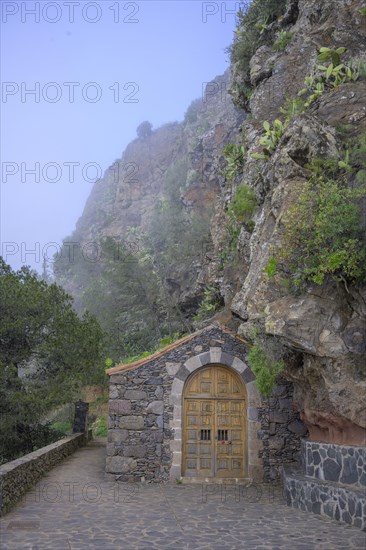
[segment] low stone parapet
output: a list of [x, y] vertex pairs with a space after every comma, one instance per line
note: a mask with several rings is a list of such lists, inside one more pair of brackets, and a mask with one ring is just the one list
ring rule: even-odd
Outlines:
[[284, 495], [288, 505], [303, 510], [330, 517], [334, 519], [366, 530], [366, 448], [361, 446], [341, 445], [330, 443], [302, 440], [301, 447], [302, 469], [297, 469], [289, 465], [283, 467], [283, 475]]
[[78, 433], [65, 438], [61, 440], [0, 466], [0, 515], [6, 513], [44, 474], [71, 454], [80, 447], [86, 444], [91, 435], [90, 433]]
[[366, 497], [365, 490], [336, 483], [329, 481], [323, 481], [305, 476], [289, 465], [283, 467], [284, 497], [288, 505], [301, 510], [329, 517], [356, 527], [366, 530]]
[[330, 481], [362, 488], [366, 488], [366, 448], [364, 447], [342, 445], [309, 441], [302, 441], [302, 452], [304, 463], [304, 469], [303, 473], [307, 476], [322, 480]]

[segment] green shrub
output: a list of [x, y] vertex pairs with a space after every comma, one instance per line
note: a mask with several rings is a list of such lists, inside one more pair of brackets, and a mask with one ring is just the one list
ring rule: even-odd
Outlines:
[[107, 421], [105, 417], [104, 416], [100, 416], [97, 420], [97, 426], [95, 432], [95, 436], [98, 437], [106, 437], [108, 432], [107, 423]]
[[228, 215], [226, 220], [225, 229], [225, 240], [222, 246], [219, 258], [220, 258], [220, 262], [219, 269], [223, 270], [225, 266], [230, 265], [234, 265], [237, 261], [237, 254], [238, 256], [237, 248], [238, 240], [241, 228], [238, 222], [234, 216]]
[[287, 31], [281, 30], [276, 36], [276, 40], [272, 47], [274, 51], [282, 50], [282, 51], [286, 49], [287, 46], [292, 39], [293, 35], [293, 33]]
[[350, 134], [351, 134], [354, 129], [354, 125], [353, 124], [337, 123], [335, 127], [338, 135], [341, 136], [346, 136]]
[[141, 139], [145, 139], [149, 137], [152, 133], [152, 124], [148, 121], [144, 121], [138, 126], [136, 130], [138, 138]]
[[325, 62], [329, 61], [335, 66], [336, 66], [340, 65], [341, 61], [341, 56], [346, 50], [346, 48], [342, 47], [340, 47], [335, 50], [325, 47], [323, 47], [319, 49], [319, 54], [317, 58], [318, 62]]
[[250, 58], [258, 47], [266, 40], [266, 35], [269, 25], [285, 12], [287, 0], [255, 0], [251, 2], [242, 2], [239, 11], [237, 15], [238, 21], [234, 42], [230, 49], [232, 63], [239, 62], [241, 67], [244, 71], [248, 70]]
[[366, 188], [356, 189], [348, 189], [342, 182], [314, 175], [303, 187], [299, 192], [297, 201], [288, 209], [284, 224], [285, 230], [281, 247], [276, 256], [282, 271], [291, 279], [295, 286], [299, 286], [306, 281], [322, 284], [327, 276], [331, 276], [334, 280], [343, 280], [346, 284], [352, 281], [361, 283], [366, 281], [366, 256], [364, 238], [362, 231], [362, 220], [358, 201], [366, 195]]
[[237, 187], [229, 208], [229, 214], [232, 214], [239, 223], [244, 223], [249, 222], [252, 216], [257, 205], [257, 200], [255, 192], [246, 184], [242, 184]]
[[265, 272], [270, 279], [272, 279], [275, 275], [277, 271], [278, 263], [278, 259], [272, 257], [268, 260], [267, 264], [264, 269]]
[[221, 299], [219, 291], [216, 287], [209, 286], [204, 289], [204, 295], [203, 299], [200, 304], [198, 311], [194, 318], [198, 322], [210, 316], [220, 307], [221, 303]]
[[269, 397], [270, 396], [278, 376], [285, 367], [285, 363], [282, 361], [274, 361], [270, 358], [268, 353], [259, 344], [255, 344], [248, 352], [248, 361], [249, 365], [256, 376], [256, 384], [260, 393], [265, 397]]
[[365, 64], [363, 60], [356, 61], [352, 60], [346, 63], [341, 63], [341, 55], [345, 52], [345, 48], [341, 47], [335, 50], [325, 47], [319, 49], [317, 61], [323, 63], [329, 61], [329, 65], [317, 65], [312, 73], [305, 78], [304, 84], [304, 88], [297, 93], [299, 97], [307, 95], [307, 99], [304, 105], [308, 109], [318, 98], [322, 96], [325, 91], [333, 89], [344, 83], [354, 82], [365, 75]]
[[270, 156], [275, 150], [286, 128], [287, 124], [278, 119], [273, 122], [272, 128], [268, 121], [264, 121], [263, 126], [265, 130], [265, 134], [260, 138], [258, 142], [263, 148], [263, 153], [253, 153], [252, 156], [253, 158], [261, 160], [268, 160]]
[[134, 362], [147, 357], [153, 353], [155, 352], [153, 351], [145, 351], [139, 354], [128, 356], [128, 357], [123, 359], [123, 363], [126, 364]]
[[[233, 43], [229, 50], [232, 64], [238, 63], [240, 73], [248, 74], [249, 69], [249, 63], [251, 58], [260, 45], [271, 43], [272, 38], [269, 29], [270, 24], [285, 12], [286, 4], [286, 0], [253, 0], [252, 2], [242, 2], [237, 16], [238, 22]], [[250, 91], [249, 83], [245, 96]]]
[[285, 115], [285, 123], [287, 123], [294, 117], [301, 114], [305, 111], [305, 102], [299, 97], [294, 98], [287, 98], [283, 107], [280, 108], [281, 113]]
[[72, 430], [72, 425], [70, 421], [57, 421], [51, 424], [50, 428], [56, 431], [66, 435], [66, 434], [71, 432]]
[[[329, 179], [338, 179], [341, 174], [347, 174], [347, 178], [351, 183], [353, 179], [362, 186], [366, 181], [364, 181], [364, 174], [366, 171], [366, 131], [354, 138], [343, 139], [338, 159], [319, 158], [315, 158], [311, 164], [305, 166], [316, 175], [322, 176]], [[338, 134], [342, 132], [338, 128]]]
[[361, 185], [366, 185], [366, 170], [364, 169], [362, 169], [358, 171], [356, 175], [356, 182]]
[[238, 260], [237, 253], [237, 246], [241, 228], [244, 223], [247, 231], [252, 232], [255, 226], [254, 222], [251, 218], [257, 205], [257, 199], [253, 190], [246, 184], [242, 184], [237, 187], [228, 209], [226, 217], [225, 229], [226, 236], [220, 256], [220, 269], [223, 269], [228, 264], [232, 265]]
[[315, 175], [324, 177], [328, 179], [337, 179], [339, 174], [339, 168], [337, 159], [329, 158], [323, 158], [317, 157], [310, 163], [305, 165], [305, 168], [311, 171]]
[[225, 175], [228, 180], [232, 180], [238, 173], [242, 172], [244, 166], [245, 160], [245, 156], [246, 152], [243, 145], [238, 145], [230, 143], [231, 144], [226, 144], [223, 150], [223, 154], [226, 160], [227, 164], [225, 172]]
[[313, 172], [314, 176], [298, 189], [296, 200], [283, 217], [284, 233], [281, 247], [274, 251], [265, 269], [269, 278], [273, 278], [276, 273], [281, 273], [283, 286], [289, 291], [298, 291], [306, 281], [321, 284], [329, 277], [347, 284], [352, 282], [363, 284], [366, 280], [366, 267], [365, 230], [361, 211], [365, 204], [366, 188], [366, 132], [354, 138], [343, 139], [338, 159], [316, 158], [307, 168]]
[[352, 172], [355, 176], [356, 182], [360, 185], [366, 185], [366, 132], [364, 132], [355, 139], [348, 141], [346, 145], [349, 149], [349, 162], [352, 167]]

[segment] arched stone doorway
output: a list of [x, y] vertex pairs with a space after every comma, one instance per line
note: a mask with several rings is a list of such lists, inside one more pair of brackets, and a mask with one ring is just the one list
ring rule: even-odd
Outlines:
[[237, 373], [223, 364], [210, 364], [194, 372], [186, 381], [183, 393], [183, 430], [182, 475], [188, 478], [247, 478], [247, 403], [245, 386]]
[[238, 357], [225, 352], [219, 347], [210, 347], [208, 352], [200, 353], [187, 359], [176, 372], [174, 378], [171, 389], [170, 402], [173, 406], [173, 417], [170, 422], [170, 426], [174, 431], [170, 446], [172, 457], [172, 463], [170, 469], [170, 479], [174, 480], [183, 475], [182, 469], [183, 465], [183, 413], [184, 387], [189, 378], [202, 368], [215, 365], [226, 366], [231, 372], [235, 372], [245, 387], [247, 399], [246, 407], [247, 429], [247, 462], [248, 478], [254, 481], [263, 481], [263, 463], [259, 453], [263, 448], [263, 442], [258, 437], [258, 430], [262, 429], [258, 416], [262, 402], [256, 386], [254, 375], [248, 366]]

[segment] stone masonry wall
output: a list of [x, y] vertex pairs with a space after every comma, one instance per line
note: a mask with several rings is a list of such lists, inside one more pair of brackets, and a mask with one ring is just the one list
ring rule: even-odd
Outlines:
[[170, 384], [169, 376], [166, 370], [159, 364], [153, 364], [149, 363], [135, 371], [130, 371], [123, 374], [116, 374], [111, 377], [107, 451], [106, 468], [107, 473], [117, 474], [117, 479], [122, 481], [159, 480], [168, 479], [171, 457], [169, 442], [172, 437], [172, 430], [168, 427], [173, 408], [166, 402]]
[[[111, 478], [123, 481], [168, 481], [171, 477], [171, 473], [174, 445], [180, 445], [181, 435], [174, 440], [174, 436], [180, 428], [172, 428], [173, 420], [173, 410], [177, 399], [172, 393], [172, 387], [175, 377], [184, 380], [189, 373], [184, 365], [188, 359], [215, 349], [220, 349], [223, 356], [227, 354], [245, 362], [247, 345], [217, 327], [214, 327], [197, 332], [196, 336], [163, 355], [138, 367], [110, 375], [110, 399], [106, 469]], [[249, 437], [255, 438], [257, 442], [252, 447], [257, 454], [266, 480], [272, 480], [279, 477], [279, 465], [283, 460], [290, 461], [296, 459], [300, 444], [298, 433], [304, 434], [304, 428], [291, 408], [291, 384], [284, 384], [276, 390], [275, 401], [264, 403], [262, 408], [250, 407], [248, 411], [248, 421], [257, 427], [255, 433], [249, 430]], [[245, 382], [249, 383], [254, 380], [254, 376], [248, 368]]]
[[291, 383], [281, 378], [274, 389], [270, 398], [262, 401], [264, 406], [259, 409], [259, 419], [261, 423], [261, 429], [258, 433], [259, 438], [263, 440], [263, 457], [264, 477], [266, 481], [271, 481], [279, 479], [283, 463], [300, 462], [301, 458], [300, 446], [300, 437], [307, 435], [307, 429], [301, 421], [298, 412], [294, 410], [292, 398], [293, 392], [293, 387]]
[[7, 512], [25, 493], [31, 487], [49, 470], [88, 441], [88, 433], [80, 433], [68, 437], [0, 466], [0, 514]]
[[284, 467], [283, 472], [284, 494], [288, 505], [303, 510], [326, 516], [331, 518], [366, 530], [366, 447], [340, 445], [307, 441], [303, 440], [302, 445], [302, 472], [288, 465]]
[[284, 495], [288, 505], [302, 510], [329, 517], [335, 520], [366, 530], [366, 498], [364, 490], [348, 488], [345, 484], [345, 486], [330, 482], [317, 480], [303, 476], [291, 471], [291, 468], [285, 467], [283, 477], [284, 485]]
[[338, 483], [350, 485], [357, 487], [366, 487], [366, 448], [362, 447], [331, 444], [308, 441], [302, 441], [302, 453], [304, 458], [304, 462], [303, 466], [305, 475], [322, 480], [327, 480]]

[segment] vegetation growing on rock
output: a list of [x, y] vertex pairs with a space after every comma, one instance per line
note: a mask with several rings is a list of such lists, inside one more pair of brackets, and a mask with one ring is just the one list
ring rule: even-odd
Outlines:
[[204, 289], [204, 296], [200, 304], [196, 315], [195, 316], [195, 320], [199, 322], [203, 320], [208, 317], [212, 317], [214, 313], [218, 310], [221, 304], [221, 299], [220, 294], [217, 288], [211, 286]]
[[269, 39], [269, 30], [271, 24], [284, 13], [286, 6], [286, 0], [255, 0], [251, 2], [241, 2], [238, 14], [238, 23], [234, 40], [230, 50], [232, 63], [239, 63], [239, 69], [244, 73], [248, 72], [250, 60], [256, 50]]
[[232, 200], [230, 204], [229, 211], [236, 219], [240, 223], [245, 223], [250, 221], [257, 205], [257, 199], [255, 193], [252, 188], [245, 184], [241, 184], [236, 189]]
[[340, 181], [328, 179], [321, 177], [313, 177], [302, 185], [298, 193], [296, 201], [288, 210], [283, 221], [285, 229], [281, 247], [276, 258], [279, 262], [278, 268], [297, 287], [306, 281], [312, 281], [319, 285], [323, 284], [327, 276], [331, 276], [336, 280], [341, 280], [346, 284], [351, 282], [366, 283], [366, 251], [364, 245], [361, 214], [358, 204], [359, 200], [366, 196], [366, 189], [348, 189]]
[[148, 121], [144, 121], [138, 126], [136, 130], [138, 138], [140, 139], [144, 139], [150, 136], [152, 132], [152, 124]]
[[223, 154], [227, 163], [224, 173], [228, 180], [233, 180], [243, 169], [245, 161], [245, 154], [246, 152], [244, 146], [231, 143], [224, 146]]
[[274, 361], [269, 358], [265, 350], [260, 345], [256, 344], [248, 351], [248, 361], [250, 366], [256, 377], [256, 383], [261, 395], [268, 398], [271, 394], [276, 381], [280, 373], [281, 373], [285, 366], [284, 361]]
[[242, 1], [240, 5], [240, 9], [238, 13], [238, 23], [233, 43], [230, 48], [231, 64], [237, 64], [237, 69], [244, 77], [245, 85], [244, 83], [241, 93], [249, 98], [252, 88], [248, 74], [249, 70], [249, 63], [254, 53], [261, 45], [268, 44], [274, 41], [273, 24], [284, 12], [286, 7], [286, 0], [255, 0], [251, 2]]

